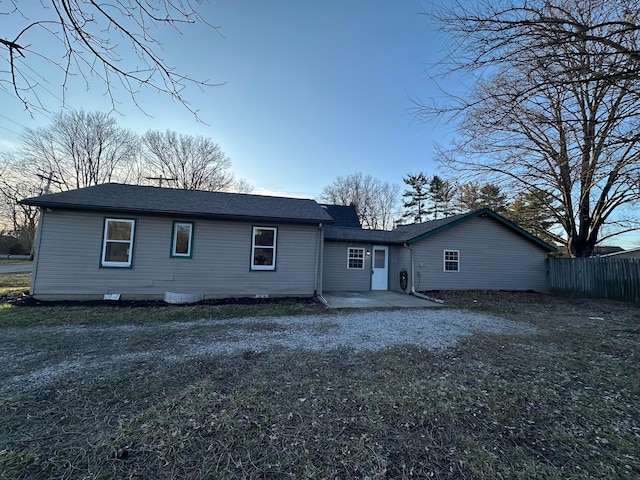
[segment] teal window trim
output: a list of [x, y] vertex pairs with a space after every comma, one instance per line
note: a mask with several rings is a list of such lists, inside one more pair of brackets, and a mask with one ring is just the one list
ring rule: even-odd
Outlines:
[[[192, 258], [193, 254], [194, 226], [194, 222], [189, 222], [173, 220], [172, 225], [170, 258]], [[176, 251], [177, 243], [178, 230], [178, 226], [186, 226], [189, 225], [189, 230], [188, 247], [186, 253], [180, 253]]]
[[[136, 234], [135, 233], [137, 219], [133, 218], [104, 217], [103, 222], [102, 242], [99, 268], [133, 268], [133, 264]], [[106, 260], [107, 250], [108, 243], [129, 243], [128, 261], [124, 262], [114, 262]], [[131, 224], [131, 230], [129, 240], [120, 240], [108, 239], [108, 225], [112, 222], [126, 222]]]
[[[250, 271], [276, 271], [277, 257], [278, 227], [268, 226], [252, 226], [251, 233]], [[256, 245], [256, 238], [257, 232], [262, 230], [265, 231], [273, 231], [273, 245]], [[259, 252], [256, 251], [261, 249], [270, 250], [272, 251], [271, 259], [271, 263], [267, 264], [257, 263], [255, 259], [259, 258]]]

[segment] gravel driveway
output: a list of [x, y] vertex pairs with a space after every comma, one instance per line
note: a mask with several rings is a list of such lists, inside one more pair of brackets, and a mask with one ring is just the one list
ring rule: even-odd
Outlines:
[[206, 320], [114, 326], [78, 326], [7, 328], [0, 329], [0, 398], [6, 397], [49, 385], [58, 380], [72, 380], [87, 375], [106, 376], [118, 374], [143, 363], [152, 368], [161, 368], [167, 362], [179, 362], [204, 356], [225, 355], [245, 351], [259, 352], [279, 347], [283, 348], [317, 350], [343, 348], [358, 350], [374, 350], [397, 344], [412, 344], [431, 349], [446, 348], [477, 331], [507, 334], [530, 333], [534, 328], [525, 324], [490, 316], [455, 310], [404, 309], [388, 311], [365, 311], [319, 315], [221, 320]]

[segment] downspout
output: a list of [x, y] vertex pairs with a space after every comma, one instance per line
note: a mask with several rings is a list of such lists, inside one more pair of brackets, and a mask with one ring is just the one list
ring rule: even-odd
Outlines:
[[414, 294], [415, 296], [414, 277], [414, 253], [412, 249], [409, 245], [407, 241], [402, 245], [410, 251], [410, 281], [411, 285], [410, 294]]
[[414, 263], [414, 253], [408, 242], [406, 242], [402, 245], [410, 251], [410, 275], [411, 285], [410, 294], [423, 299], [439, 303], [444, 304], [443, 300], [427, 296], [420, 293], [415, 290], [414, 279], [414, 270], [415, 272]]
[[323, 224], [319, 223], [318, 227], [318, 231], [316, 249], [315, 273], [314, 276], [314, 296], [322, 295], [322, 282], [320, 276], [322, 273], [322, 255], [323, 233]]
[[34, 287], [36, 282], [36, 278], [38, 269], [39, 256], [42, 232], [42, 226], [44, 218], [45, 210], [43, 207], [39, 207], [40, 214], [34, 238], [33, 251], [33, 256], [32, 273], [30, 289], [29, 295], [33, 296], [34, 292]]

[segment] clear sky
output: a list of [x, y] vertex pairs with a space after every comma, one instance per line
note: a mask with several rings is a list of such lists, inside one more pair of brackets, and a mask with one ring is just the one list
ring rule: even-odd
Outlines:
[[[315, 198], [337, 177], [360, 172], [405, 188], [401, 177], [413, 172], [439, 173], [434, 158], [434, 143], [447, 144], [453, 136], [453, 127], [445, 123], [422, 123], [408, 113], [414, 98], [427, 102], [442, 95], [437, 85], [428, 77], [434, 63], [443, 57], [447, 40], [420, 10], [429, 9], [434, 0], [204, 0], [198, 7], [206, 20], [220, 31], [205, 26], [183, 28], [182, 35], [166, 30], [160, 32], [165, 61], [187, 76], [223, 85], [202, 90], [193, 86], [184, 93], [191, 106], [199, 111], [200, 123], [184, 106], [161, 94], [143, 89], [136, 98], [143, 112], [133, 104], [124, 90], [116, 91], [118, 125], [143, 133], [151, 128], [210, 137], [231, 157], [234, 176], [248, 180], [256, 193]], [[17, 146], [23, 127], [47, 126], [62, 106], [62, 93], [53, 76], [46, 88], [53, 94], [43, 97], [49, 112], [33, 112], [33, 118], [11, 94], [0, 91], [0, 152]], [[71, 79], [64, 98], [67, 109], [110, 111], [111, 102], [101, 81], [90, 81], [88, 85], [78, 78]], [[25, 26], [8, 16], [0, 16], [0, 28], [7, 37]], [[627, 248], [638, 246], [638, 234], [611, 240]], [[34, 75], [50, 78], [47, 62], [34, 62]], [[40, 1], [23, 1], [20, 8], [42, 9]], [[449, 83], [446, 90], [457, 89], [458, 85]], [[37, 37], [32, 40], [34, 49], [39, 48]]]
[[[232, 160], [232, 169], [237, 177], [246, 179], [256, 191], [314, 198], [337, 177], [359, 172], [403, 186], [402, 176], [420, 171], [436, 173], [433, 161], [433, 144], [447, 129], [418, 122], [407, 113], [414, 97], [429, 98], [435, 91], [424, 70], [441, 54], [442, 38], [419, 11], [425, 6], [415, 1], [351, 0], [300, 1], [282, 0], [258, 1], [209, 0], [200, 7], [207, 21], [219, 27], [220, 34], [209, 28], [184, 28], [182, 36], [165, 36], [164, 55], [168, 63], [189, 76], [225, 84], [201, 90], [194, 86], [185, 95], [205, 123], [200, 123], [180, 104], [153, 92], [143, 92], [138, 98], [144, 113], [131, 104], [124, 91], [120, 96], [118, 124], [142, 133], [149, 129], [171, 130], [210, 137], [219, 144]], [[33, 120], [10, 95], [0, 94], [0, 146], [19, 141], [18, 135], [24, 128], [51, 124], [51, 115], [36, 114]], [[97, 81], [90, 84], [88, 91], [80, 81], [67, 91], [65, 100], [68, 108], [107, 111], [111, 108], [103, 86]], [[57, 95], [46, 100], [51, 112], [59, 111], [59, 88], [52, 84], [46, 87]]]

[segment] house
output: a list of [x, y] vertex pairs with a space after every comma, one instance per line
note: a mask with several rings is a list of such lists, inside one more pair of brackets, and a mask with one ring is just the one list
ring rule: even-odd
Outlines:
[[601, 255], [601, 257], [606, 258], [640, 258], [640, 247], [627, 250], [622, 250], [616, 251], [612, 253]]
[[555, 248], [527, 232], [498, 214], [486, 208], [476, 211], [418, 224], [402, 225], [391, 231], [366, 230], [329, 224], [324, 228], [323, 283], [325, 290], [388, 290], [409, 292], [435, 290], [524, 290], [547, 291], [547, 275], [546, 258]]
[[[589, 257], [599, 257], [608, 256], [616, 254], [625, 252], [624, 248], [617, 246], [609, 246], [595, 245]], [[558, 247], [557, 251], [559, 257], [571, 258], [571, 254], [566, 246], [563, 245]]]
[[115, 184], [95, 186], [26, 199], [21, 203], [40, 207], [42, 212], [37, 234], [31, 292], [34, 297], [45, 300], [102, 298], [106, 295], [119, 295], [123, 298], [166, 298], [167, 293], [192, 294], [197, 298], [291, 296], [314, 296], [326, 291], [390, 290], [409, 293], [420, 290], [471, 289], [546, 290], [546, 253], [555, 249], [488, 209], [419, 224], [401, 226], [392, 231], [362, 230], [353, 206], [318, 205], [314, 200]]
[[104, 294], [121, 294], [123, 298], [163, 298], [165, 292], [199, 294], [204, 298], [219, 298], [237, 296], [313, 296], [319, 292], [321, 273], [318, 269], [323, 239], [323, 223], [333, 221], [328, 213], [313, 200], [239, 194], [197, 191], [117, 184], [103, 184], [76, 190], [50, 194], [24, 200], [25, 204], [42, 207], [42, 214], [36, 237], [36, 251], [32, 276], [32, 296], [43, 300], [103, 298]]

